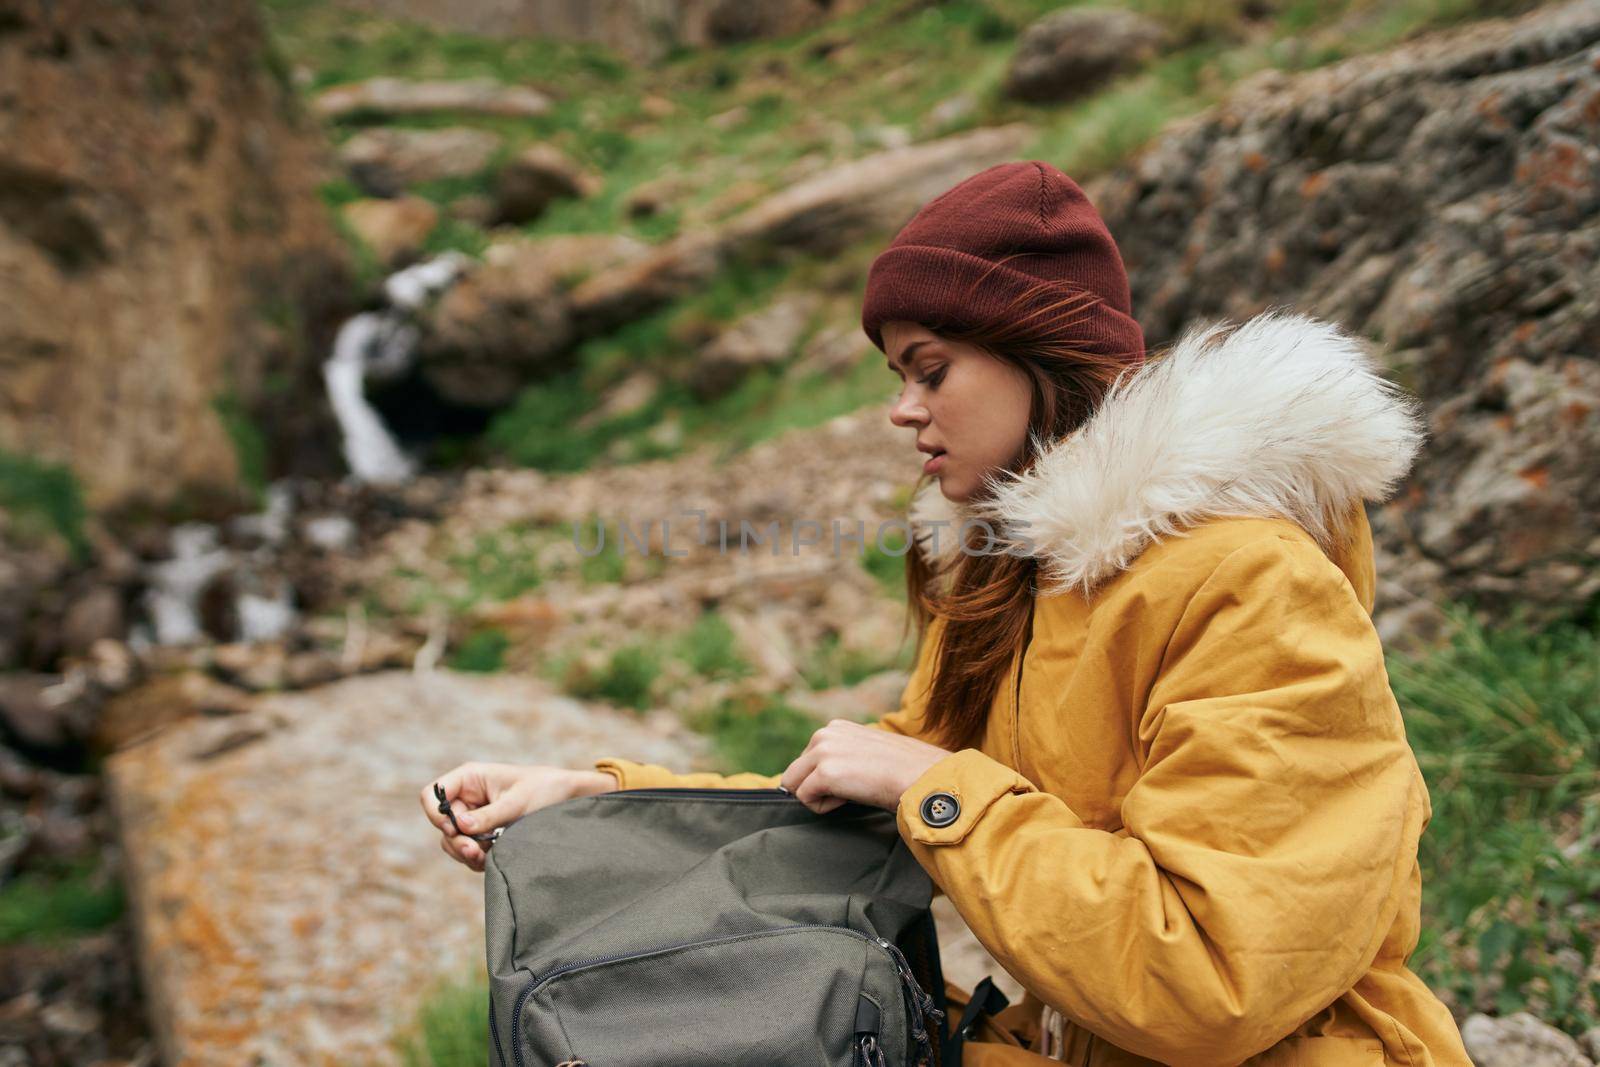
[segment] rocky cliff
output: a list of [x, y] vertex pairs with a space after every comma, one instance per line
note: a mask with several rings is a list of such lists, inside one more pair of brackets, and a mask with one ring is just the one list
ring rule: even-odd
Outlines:
[[320, 334], [342, 294], [342, 253], [315, 194], [318, 142], [273, 63], [254, 6], [241, 0], [166, 0], [159, 4], [71, 0], [0, 0], [0, 448], [71, 465], [95, 506], [171, 497], [189, 488], [230, 489], [241, 476], [237, 443], [250, 444], [256, 425], [270, 426], [286, 441], [301, 436]]
[[1518, 603], [1545, 617], [1581, 608], [1600, 592], [1594, 517], [1600, 508], [1600, 361], [1600, 212], [1600, 3], [1583, 2], [1426, 41], [1297, 77], [1269, 73], [1202, 116], [1167, 134], [1094, 191], [1128, 264], [1137, 311], [1152, 344], [1166, 342], [1195, 317], [1241, 317], [1281, 302], [1330, 318], [1379, 342], [1399, 380], [1425, 403], [1432, 439], [1395, 502], [1373, 516], [1375, 533], [1390, 559], [1380, 563], [1390, 636], [1428, 619], [1427, 599], [1461, 598], [1504, 609]]

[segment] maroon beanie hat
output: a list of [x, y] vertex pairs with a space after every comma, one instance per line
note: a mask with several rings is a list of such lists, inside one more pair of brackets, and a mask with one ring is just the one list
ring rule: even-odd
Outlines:
[[880, 326], [890, 320], [909, 320], [933, 329], [972, 327], [1004, 310], [1013, 298], [1042, 282], [1047, 282], [1013, 312], [1020, 317], [1079, 292], [1099, 298], [1075, 318], [1082, 348], [1137, 364], [1145, 357], [1143, 330], [1132, 317], [1129, 286], [1121, 256], [1101, 217], [1075, 182], [1056, 167], [1038, 160], [998, 164], [971, 176], [923, 206], [869, 266], [861, 325], [874, 344], [885, 352]]

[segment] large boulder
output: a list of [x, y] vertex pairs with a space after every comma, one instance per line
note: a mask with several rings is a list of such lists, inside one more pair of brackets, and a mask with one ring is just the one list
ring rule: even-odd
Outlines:
[[1297, 77], [1269, 73], [1148, 147], [1134, 162], [1090, 188], [1130, 268], [1134, 307], [1153, 347], [1171, 341], [1185, 324], [1203, 317], [1242, 318], [1276, 304], [1291, 304], [1376, 339], [1400, 383], [1424, 401], [1432, 438], [1394, 501], [1372, 513], [1383, 579], [1379, 629], [1390, 637], [1426, 620], [1431, 600], [1471, 599], [1490, 609], [1522, 604], [1542, 618], [1581, 608], [1600, 592], [1600, 468], [1593, 461], [1600, 444], [1600, 126], [1600, 6], [1582, 2], [1537, 12], [1514, 22], [1487, 23]]
[[1470, 1015], [1460, 1027], [1463, 1041], [1475, 1067], [1593, 1067], [1593, 1063], [1581, 1050], [1576, 1040], [1526, 1012], [1519, 1012], [1503, 1018], [1478, 1014]]
[[354, 116], [400, 117], [439, 114], [467, 114], [519, 118], [534, 118], [548, 113], [554, 105], [547, 95], [530, 87], [506, 84], [486, 78], [439, 81], [417, 81], [391, 77], [375, 77], [364, 81], [331, 87], [318, 94], [313, 102], [314, 109], [325, 118], [337, 120]]
[[349, 228], [372, 252], [383, 265], [393, 270], [414, 260], [437, 225], [439, 218], [438, 208], [428, 200], [415, 196], [402, 196], [392, 199], [362, 199], [346, 204], [342, 210], [344, 221]]
[[566, 368], [574, 339], [566, 289], [536, 244], [503, 247], [450, 289], [433, 308], [420, 351], [423, 376], [443, 397], [456, 404], [487, 408], [507, 406], [527, 382]]
[[601, 183], [596, 177], [586, 172], [554, 146], [539, 144], [523, 150], [500, 167], [495, 180], [495, 219], [499, 222], [515, 225], [527, 223], [542, 215], [551, 202], [560, 198], [583, 198], [598, 193]]
[[926, 201], [973, 173], [1014, 156], [1032, 135], [1029, 125], [1014, 123], [877, 153], [803, 180], [765, 198], [717, 228], [691, 231], [660, 246], [650, 253], [601, 273], [577, 287], [571, 297], [581, 334], [602, 333], [689, 293], [729, 262], [756, 262], [793, 253], [825, 255], [839, 250], [871, 233], [896, 230]]
[[268, 44], [255, 4], [239, 0], [173, 0], [155, 5], [62, 0], [51, 4], [8, 4], [0, 22], [0, 338], [0, 448], [72, 466], [92, 507], [236, 490], [241, 472], [229, 428], [263, 427], [274, 459], [292, 465], [331, 442], [319, 435], [317, 358], [350, 300], [347, 256], [316, 191], [324, 176], [320, 134], [266, 60]]
[[1048, 14], [1028, 26], [1020, 36], [1003, 85], [1003, 93], [1015, 99], [1038, 103], [1061, 102], [1092, 93], [1115, 75], [1141, 67], [1155, 57], [1168, 42], [1167, 32], [1159, 22], [1133, 11], [1115, 8], [1075, 7]]
[[768, 307], [747, 315], [731, 325], [702, 350], [689, 370], [688, 383], [692, 391], [703, 400], [730, 392], [753, 371], [782, 365], [792, 357], [820, 302], [818, 298], [809, 294], [794, 294], [780, 299]]
[[503, 140], [493, 132], [465, 127], [418, 129], [378, 127], [359, 131], [340, 146], [339, 156], [354, 182], [372, 196], [392, 197], [417, 184], [447, 178], [468, 177], [485, 171], [500, 149]]
[[148, 1005], [163, 1063], [400, 1064], [394, 1037], [411, 1026], [440, 983], [466, 979], [482, 966], [483, 881], [443, 855], [417, 801], [431, 779], [463, 761], [487, 758], [578, 767], [611, 752], [684, 767], [705, 751], [704, 740], [667, 725], [580, 704], [526, 678], [399, 671], [372, 675], [301, 693], [253, 699], [231, 714], [177, 722], [108, 760], [108, 775], [142, 948]]

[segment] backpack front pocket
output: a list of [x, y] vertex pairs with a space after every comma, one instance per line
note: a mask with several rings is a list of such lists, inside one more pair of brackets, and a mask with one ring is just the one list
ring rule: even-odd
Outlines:
[[835, 1067], [907, 1067], [925, 1058], [931, 1046], [927, 1019], [939, 1017], [931, 999], [918, 988], [902, 955], [887, 941], [841, 926], [801, 925], [723, 937], [571, 964], [531, 978], [517, 1001], [511, 1042], [517, 1067], [539, 1067], [571, 1060], [597, 1067]]

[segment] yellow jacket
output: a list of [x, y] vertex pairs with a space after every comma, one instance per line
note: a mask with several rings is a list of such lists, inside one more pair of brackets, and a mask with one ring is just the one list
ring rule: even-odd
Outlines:
[[[967, 1047], [974, 1067], [1042, 1066], [1040, 1021], [1060, 1025], [1058, 1046], [1067, 1064], [1471, 1067], [1449, 1011], [1405, 965], [1419, 938], [1418, 840], [1432, 814], [1429, 796], [1406, 738], [1371, 618], [1375, 568], [1363, 499], [1382, 500], [1408, 468], [1420, 440], [1414, 409], [1377, 376], [1361, 345], [1332, 326], [1287, 313], [1266, 313], [1227, 335], [1197, 326], [1172, 351], [1123, 381], [1085, 427], [1004, 488], [990, 517], [1012, 524], [1050, 584], [1036, 596], [1031, 641], [993, 702], [981, 743], [938, 761], [903, 793], [896, 819], [909, 848], [986, 948], [1028, 992]], [[597, 761], [627, 788], [658, 786], [773, 786], [778, 776], [682, 774], [616, 757]], [[933, 623], [900, 706], [876, 725], [917, 737], [941, 625]], [[934, 489], [912, 503], [919, 550], [938, 554], [936, 522], [974, 514], [945, 504]], [[937, 827], [919, 813], [933, 792], [953, 794], [960, 815]]]

